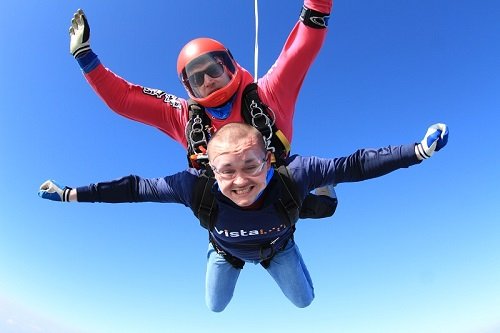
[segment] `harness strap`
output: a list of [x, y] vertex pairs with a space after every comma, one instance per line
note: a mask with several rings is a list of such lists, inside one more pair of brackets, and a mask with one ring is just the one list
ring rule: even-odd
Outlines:
[[266, 144], [266, 148], [273, 153], [272, 162], [276, 163], [279, 166], [283, 164], [290, 151], [290, 143], [282, 132], [276, 127], [274, 114], [270, 115], [271, 109], [261, 101], [258, 95], [257, 85], [255, 82], [248, 85], [243, 92], [242, 115], [245, 122], [258, 129], [263, 136]]
[[281, 194], [275, 206], [281, 213], [281, 215], [285, 217], [285, 222], [287, 226], [294, 226], [297, 221], [298, 221], [301, 207], [302, 204], [297, 191], [289, 173], [288, 169], [284, 166], [280, 166], [276, 171], [277, 176], [283, 185], [282, 188]]
[[[294, 239], [294, 233], [291, 234], [291, 235], [283, 244], [279, 249], [275, 249], [274, 246], [273, 247], [271, 243], [272, 255], [265, 259], [260, 262], [261, 265], [266, 269], [269, 267], [272, 260], [276, 254], [277, 253], [280, 251], [281, 251], [287, 246], [289, 241]], [[291, 227], [294, 229], [293, 232], [295, 232], [295, 227], [296, 226]], [[261, 258], [262, 256], [262, 248], [261, 250]]]
[[209, 230], [213, 228], [215, 218], [217, 210], [217, 206], [215, 200], [215, 195], [211, 191], [212, 188], [215, 182], [215, 178], [210, 175], [210, 171], [207, 170], [200, 175], [196, 184], [193, 192], [194, 196], [201, 196], [201, 198], [197, 197], [193, 197], [193, 202], [199, 202], [198, 206], [193, 206], [194, 212], [198, 218], [202, 227]]
[[189, 118], [185, 130], [185, 134], [187, 142], [187, 153], [188, 165], [197, 169], [204, 167], [208, 162], [208, 156], [206, 152], [207, 145], [210, 138], [210, 134], [211, 122], [209, 118], [202, 107], [193, 100], [191, 98], [188, 102], [188, 108]]
[[245, 262], [241, 259], [234, 256], [222, 250], [217, 244], [209, 231], [209, 240], [215, 250], [219, 255], [223, 256], [226, 261], [231, 264], [234, 268], [239, 269], [243, 269]]
[[[261, 246], [260, 250], [260, 254], [262, 261], [261, 260], [260, 265], [266, 269], [270, 266], [270, 264], [276, 253], [283, 250], [287, 245], [289, 241], [294, 239], [293, 232], [290, 237], [286, 240], [280, 248], [276, 249], [273, 245], [274, 241], [267, 245]], [[209, 240], [215, 250], [219, 255], [223, 256], [226, 261], [231, 264], [234, 268], [239, 269], [243, 269], [244, 265], [245, 265], [245, 261], [221, 249], [218, 245], [215, 240], [209, 232]], [[270, 248], [271, 254], [265, 257], [264, 256], [264, 252], [266, 248]]]

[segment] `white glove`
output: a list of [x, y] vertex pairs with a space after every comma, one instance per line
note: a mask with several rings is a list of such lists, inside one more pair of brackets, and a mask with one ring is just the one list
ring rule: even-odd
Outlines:
[[55, 181], [51, 180], [46, 180], [40, 187], [38, 194], [41, 198], [56, 201], [69, 202], [69, 195], [72, 188], [65, 186], [62, 189]]
[[424, 137], [420, 143], [415, 146], [415, 152], [419, 160], [427, 159], [432, 156], [435, 151], [438, 151], [446, 145], [448, 140], [448, 136], [449, 132], [446, 124], [439, 123], [433, 125], [429, 127]]
[[76, 58], [90, 50], [90, 27], [87, 21], [84, 13], [82, 9], [78, 9], [78, 10], [74, 15], [71, 21], [71, 25], [69, 29], [70, 41], [70, 51], [72, 55]]

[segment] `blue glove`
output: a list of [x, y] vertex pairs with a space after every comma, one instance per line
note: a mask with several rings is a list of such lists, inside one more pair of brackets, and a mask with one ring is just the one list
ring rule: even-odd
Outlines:
[[88, 23], [84, 13], [82, 9], [78, 9], [78, 10], [74, 15], [71, 21], [71, 25], [69, 29], [70, 39], [70, 53], [76, 58], [86, 53], [90, 50], [90, 27]]
[[439, 123], [433, 125], [429, 127], [424, 137], [420, 143], [416, 145], [415, 151], [419, 160], [427, 159], [432, 156], [435, 151], [438, 151], [446, 145], [448, 141], [448, 136], [449, 132], [446, 124]]
[[69, 195], [72, 188], [66, 186], [62, 188], [56, 183], [52, 180], [46, 180], [40, 187], [38, 194], [41, 198], [50, 200], [54, 201], [58, 201], [69, 202]]

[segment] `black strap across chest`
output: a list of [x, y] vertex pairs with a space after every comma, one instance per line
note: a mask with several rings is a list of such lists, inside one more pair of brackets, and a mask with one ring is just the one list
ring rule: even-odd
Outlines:
[[[302, 200], [297, 191], [294, 183], [290, 176], [288, 169], [284, 166], [276, 167], [273, 177], [267, 186], [274, 189], [278, 188], [278, 197], [266, 198], [266, 200], [273, 200], [275, 208], [286, 226], [292, 226], [298, 221]], [[215, 183], [215, 179], [211, 170], [206, 170], [201, 173], [196, 182], [193, 192], [191, 207], [195, 216], [199, 219], [201, 226], [209, 231], [213, 229], [217, 217], [218, 207], [213, 189]]]

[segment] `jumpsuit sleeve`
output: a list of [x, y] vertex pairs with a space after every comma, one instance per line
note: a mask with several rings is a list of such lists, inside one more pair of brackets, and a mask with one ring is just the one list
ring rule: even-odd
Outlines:
[[107, 68], [104, 67], [95, 53], [91, 51], [78, 61], [86, 78], [92, 88], [110, 109], [122, 116], [154, 127], [163, 132], [179, 143], [186, 147], [186, 141], [184, 131], [188, 116], [186, 100], [165, 92], [158, 89], [153, 89], [134, 84], [129, 82], [117, 75]]
[[[262, 78], [258, 80], [259, 94], [264, 103], [271, 107], [276, 117], [276, 122], [278, 126], [283, 132], [289, 136], [289, 141], [291, 141], [294, 110], [299, 91], [309, 69], [320, 50], [326, 38], [327, 28], [321, 29], [316, 29], [308, 26], [298, 21], [289, 35], [282, 50], [276, 61], [269, 70]], [[332, 6], [332, 0], [310, 0], [303, 2], [305, 6], [329, 15]]]
[[421, 163], [418, 159], [414, 151], [415, 143], [405, 145], [391, 146], [376, 149], [374, 148], [360, 149], [348, 156], [330, 159], [315, 157], [300, 157], [296, 155], [290, 157], [289, 168], [292, 173], [292, 177], [306, 193], [316, 188], [327, 185], [335, 185], [339, 183], [350, 182], [357, 182], [382, 176], [402, 168], [407, 168], [413, 165]]
[[125, 203], [136, 202], [180, 203], [190, 208], [192, 193], [197, 176], [195, 170], [191, 170], [160, 178], [141, 178], [140, 176], [132, 175], [111, 181], [96, 183], [81, 187], [77, 187], [77, 202], [83, 202]]
[[331, 10], [333, 5], [333, 1], [331, 0], [305, 0], [304, 2], [304, 6], [310, 9], [312, 9], [325, 14], [329, 14]]

